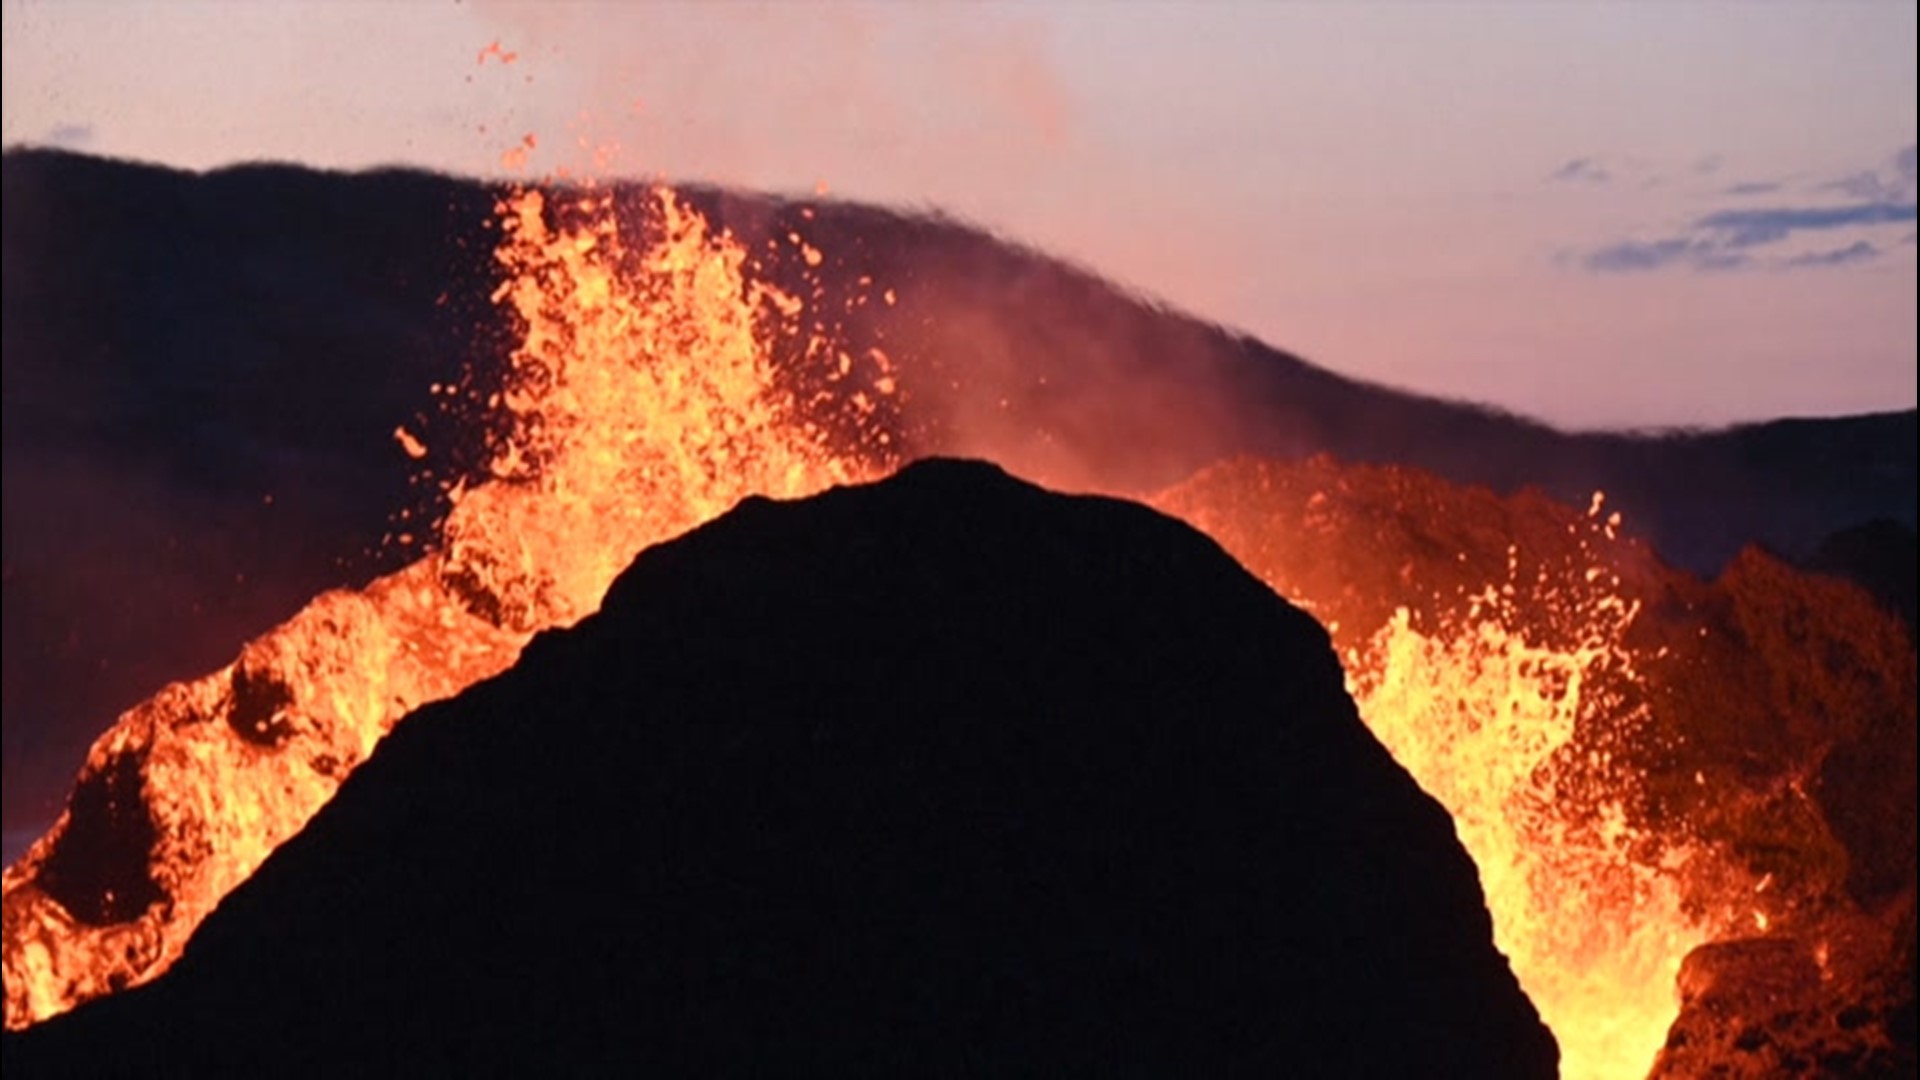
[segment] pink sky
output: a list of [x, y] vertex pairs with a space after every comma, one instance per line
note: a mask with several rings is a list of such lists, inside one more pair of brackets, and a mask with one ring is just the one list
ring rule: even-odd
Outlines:
[[[623, 170], [848, 197], [951, 211], [1350, 375], [1510, 407], [1566, 426], [1691, 424], [1914, 407], [1916, 376], [1914, 189], [1916, 22], [1913, 3], [1171, 4], [519, 4], [503, 2], [5, 2], [4, 138], [200, 168], [263, 157], [339, 168], [401, 162], [466, 173], [498, 173], [500, 151], [528, 131], [541, 137], [532, 170], [577, 163], [575, 137], [619, 144]], [[493, 40], [519, 55], [512, 65], [475, 60]]]

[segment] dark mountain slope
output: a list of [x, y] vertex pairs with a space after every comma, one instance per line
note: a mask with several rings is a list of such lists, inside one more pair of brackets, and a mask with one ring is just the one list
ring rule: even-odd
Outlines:
[[1852, 580], [1876, 597], [1888, 611], [1899, 616], [1912, 633], [1916, 623], [1916, 611], [1920, 606], [1920, 541], [1913, 529], [1883, 518], [1843, 530], [1827, 538], [1802, 565], [1808, 569]]
[[537, 640], [512, 672], [408, 719], [313, 821], [221, 906], [167, 977], [6, 1039], [8, 1076], [67, 1072], [736, 1072], [759, 1066], [800, 1073], [1185, 1071], [1333, 1076], [1551, 1076], [1555, 1049], [1492, 944], [1475, 874], [1446, 817], [1360, 725], [1325, 634], [1188, 527], [1127, 502], [1049, 495], [984, 466], [934, 461], [881, 483], [786, 505], [753, 499], [709, 526], [647, 552], [615, 583], [599, 616]]

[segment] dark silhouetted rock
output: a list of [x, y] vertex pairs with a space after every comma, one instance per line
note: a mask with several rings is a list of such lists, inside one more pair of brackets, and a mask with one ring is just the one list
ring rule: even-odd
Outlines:
[[1326, 1076], [1552, 1076], [1556, 1049], [1492, 944], [1475, 873], [1445, 814], [1390, 758], [1357, 719], [1325, 633], [1189, 527], [1128, 502], [1050, 495], [982, 465], [932, 461], [882, 483], [785, 505], [756, 499], [683, 538], [645, 552], [612, 588], [600, 615], [536, 640], [513, 671], [408, 718], [314, 820], [211, 916], [174, 969], [154, 984], [93, 1003], [5, 1041], [8, 1076], [109, 1072], [712, 1073], [754, 1069], [803, 1074], [1125, 1072]]

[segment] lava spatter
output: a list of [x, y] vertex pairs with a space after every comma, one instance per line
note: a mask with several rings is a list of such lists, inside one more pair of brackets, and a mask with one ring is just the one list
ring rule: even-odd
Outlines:
[[[423, 559], [358, 591], [331, 591], [247, 647], [233, 666], [169, 688], [125, 714], [92, 748], [79, 780], [84, 791], [112, 782], [113, 814], [103, 827], [77, 801], [4, 877], [6, 1026], [18, 1028], [161, 974], [211, 909], [314, 813], [402, 715], [509, 667], [531, 634], [591, 614], [609, 582], [640, 550], [715, 517], [746, 496], [798, 497], [872, 474], [886, 457], [847, 450], [887, 444], [871, 412], [793, 396], [776, 376], [775, 353], [828, 363], [845, 348], [833, 342], [789, 339], [803, 333], [793, 298], [748, 276], [746, 249], [665, 188], [647, 192], [638, 241], [629, 241], [615, 194], [589, 186], [508, 191], [499, 204], [501, 283], [493, 298], [516, 318], [521, 334], [498, 398], [486, 480], [453, 488], [437, 546]], [[118, 887], [64, 874], [96, 832], [134, 822], [133, 858], [146, 857], [141, 889]], [[807, 415], [865, 418], [875, 430], [847, 433]], [[428, 449], [402, 427], [396, 436], [409, 459], [422, 460]]]

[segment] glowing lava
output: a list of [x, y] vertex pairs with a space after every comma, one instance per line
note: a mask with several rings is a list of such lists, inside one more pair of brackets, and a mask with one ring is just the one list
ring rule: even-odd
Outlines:
[[1592, 1080], [1645, 1075], [1679, 1009], [1672, 988], [1684, 957], [1718, 928], [1688, 913], [1680, 873], [1695, 854], [1685, 845], [1657, 844], [1658, 862], [1647, 863], [1649, 837], [1631, 825], [1617, 792], [1586, 786], [1578, 762], [1568, 761], [1583, 719], [1616, 718], [1623, 702], [1608, 700], [1604, 674], [1631, 675], [1630, 660], [1618, 637], [1636, 610], [1609, 596], [1589, 610], [1594, 635], [1568, 648], [1536, 644], [1514, 626], [1515, 601], [1490, 588], [1463, 621], [1422, 633], [1402, 608], [1365, 648], [1348, 652], [1349, 688], [1367, 725], [1429, 793], [1449, 809], [1462, 842], [1475, 859], [1500, 948], [1561, 1046], [1563, 1078]]
[[[500, 203], [503, 240], [496, 254], [507, 276], [494, 300], [510, 306], [524, 330], [504, 391], [492, 404], [509, 419], [492, 448], [490, 481], [457, 490], [434, 554], [357, 592], [332, 591], [248, 647], [233, 666], [169, 688], [127, 713], [92, 747], [66, 814], [4, 875], [6, 1026], [21, 1027], [162, 973], [211, 909], [314, 813], [402, 715], [509, 667], [533, 632], [570, 623], [594, 610], [610, 581], [641, 549], [714, 517], [748, 495], [798, 497], [868, 473], [857, 451], [834, 451], [775, 376], [772, 346], [796, 332], [802, 302], [746, 278], [747, 251], [663, 189], [646, 208], [648, 243], [629, 248], [611, 195], [586, 187], [553, 195], [522, 189]], [[395, 437], [414, 460], [429, 450], [402, 428]], [[835, 432], [840, 447], [868, 445], [865, 433]], [[805, 342], [806, 358], [834, 355], [824, 342]]]
[[1727, 917], [1693, 886], [1703, 875], [1739, 876], [1701, 846], [1643, 825], [1634, 802], [1645, 781], [1616, 751], [1644, 740], [1648, 715], [1631, 632], [1642, 611], [1638, 584], [1620, 577], [1636, 560], [1598, 496], [1585, 516], [1543, 501], [1520, 510], [1487, 492], [1455, 489], [1403, 469], [1335, 465], [1320, 458], [1300, 465], [1237, 461], [1213, 467], [1156, 499], [1157, 505], [1212, 534], [1245, 566], [1329, 625], [1362, 718], [1395, 758], [1447, 809], [1478, 868], [1499, 947], [1560, 1044], [1562, 1075], [1572, 1080], [1646, 1076], [1679, 1009], [1674, 980], [1687, 953], [1724, 931]]
[[863, 475], [864, 469], [827, 450], [794, 401], [781, 393], [767, 343], [801, 302], [745, 276], [746, 251], [730, 238], [711, 236], [707, 221], [664, 188], [653, 193], [657, 240], [636, 252], [626, 249], [612, 194], [576, 193], [560, 213], [573, 221], [556, 228], [542, 192], [528, 189], [505, 205], [505, 237], [497, 255], [509, 273], [494, 299], [511, 305], [526, 330], [500, 403], [514, 423], [493, 454], [493, 482], [460, 493], [444, 528], [446, 573], [462, 593], [501, 610], [504, 621], [527, 630], [567, 624], [596, 609], [606, 588], [641, 548], [709, 520], [750, 494], [796, 498]]

